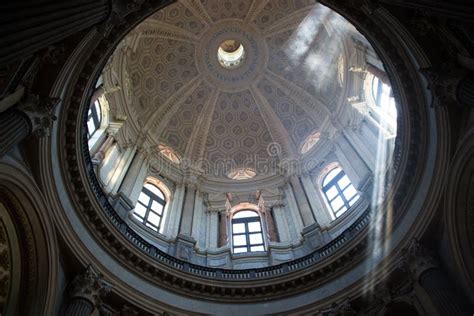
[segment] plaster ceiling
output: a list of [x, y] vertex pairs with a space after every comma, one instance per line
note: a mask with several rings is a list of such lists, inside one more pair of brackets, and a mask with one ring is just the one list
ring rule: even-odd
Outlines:
[[[173, 4], [156, 13], [140, 24], [125, 40], [133, 46], [123, 65], [130, 82], [130, 99], [128, 113], [134, 113], [129, 119], [156, 145], [163, 144], [173, 149], [180, 157], [204, 163], [204, 172], [216, 176], [225, 176], [233, 168], [245, 165], [256, 170], [258, 175], [269, 171], [258, 169], [259, 160], [276, 162], [284, 158], [301, 156], [300, 149], [305, 139], [321, 127], [335, 109], [344, 89], [340, 73], [343, 60], [343, 37], [331, 23], [335, 15], [332, 11], [309, 0], [250, 1], [184, 0]], [[245, 48], [245, 57], [238, 67], [227, 69], [218, 63], [217, 52], [220, 44], [227, 39], [237, 39]], [[270, 149], [275, 143], [279, 146], [276, 153]]]

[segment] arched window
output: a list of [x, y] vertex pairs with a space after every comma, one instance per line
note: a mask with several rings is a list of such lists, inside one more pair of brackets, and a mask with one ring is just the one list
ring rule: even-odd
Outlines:
[[322, 186], [322, 190], [327, 199], [332, 211], [335, 218], [339, 217], [346, 211], [359, 199], [359, 195], [349, 179], [345, 173], [340, 167], [337, 167], [328, 172], [328, 173], [323, 180]]
[[248, 252], [265, 251], [265, 249], [261, 222], [257, 211], [247, 210], [236, 212], [232, 219], [232, 239], [233, 253], [241, 253]]
[[395, 104], [395, 100], [392, 94], [392, 90], [390, 86], [380, 80], [377, 76], [373, 76], [371, 85], [372, 95], [376, 107], [380, 108], [379, 114], [385, 116], [385, 120], [386, 119], [390, 121], [396, 120], [397, 114], [396, 106]]
[[87, 125], [87, 136], [88, 140], [96, 133], [99, 128], [100, 128], [102, 119], [101, 106], [99, 100], [96, 100], [89, 108], [88, 112]]
[[163, 192], [156, 186], [150, 183], [145, 183], [139, 196], [138, 201], [136, 205], [133, 213], [135, 217], [148, 227], [156, 231], [159, 231], [162, 221], [164, 213], [165, 206], [167, 201]]

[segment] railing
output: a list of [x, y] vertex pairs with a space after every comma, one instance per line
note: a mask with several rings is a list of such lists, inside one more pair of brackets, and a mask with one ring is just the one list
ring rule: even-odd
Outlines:
[[86, 166], [93, 192], [97, 195], [98, 201], [103, 207], [105, 212], [112, 222], [124, 236], [144, 252], [163, 264], [196, 276], [213, 279], [228, 280], [252, 280], [269, 278], [300, 270], [308, 267], [335, 253], [339, 249], [345, 245], [351, 240], [367, 226], [369, 222], [371, 214], [370, 207], [348, 228], [339, 236], [329, 243], [307, 255], [297, 259], [277, 265], [269, 267], [240, 270], [207, 267], [191, 263], [177, 258], [166, 253], [149, 243], [128, 226], [126, 222], [120, 218], [114, 209], [110, 204], [98, 181], [93, 168], [88, 151], [88, 147], [84, 146]]

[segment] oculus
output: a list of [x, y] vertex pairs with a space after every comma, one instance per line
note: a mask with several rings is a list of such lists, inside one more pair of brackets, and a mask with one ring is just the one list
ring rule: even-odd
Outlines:
[[218, 49], [217, 55], [220, 65], [226, 68], [234, 68], [239, 66], [243, 60], [245, 56], [245, 51], [243, 46], [238, 40], [226, 40], [222, 42]]

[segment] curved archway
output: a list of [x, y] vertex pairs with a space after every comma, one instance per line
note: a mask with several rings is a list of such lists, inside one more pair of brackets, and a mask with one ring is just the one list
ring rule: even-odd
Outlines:
[[50, 314], [56, 313], [60, 302], [56, 301], [60, 285], [58, 280], [59, 262], [57, 244], [54, 227], [49, 216], [40, 192], [32, 179], [22, 171], [4, 163], [0, 163], [0, 218], [3, 228], [3, 235], [11, 244], [4, 249], [3, 255], [10, 265], [10, 296], [5, 303], [5, 313], [27, 315]]

